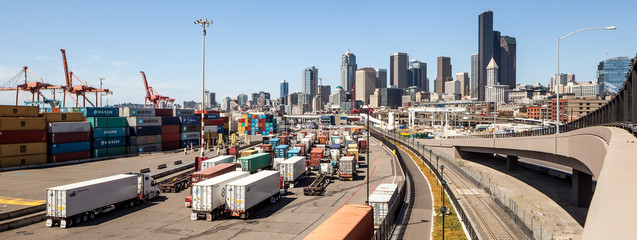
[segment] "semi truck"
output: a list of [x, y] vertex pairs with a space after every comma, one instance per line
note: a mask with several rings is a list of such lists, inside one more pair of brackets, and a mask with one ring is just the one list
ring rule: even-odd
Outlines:
[[294, 188], [294, 183], [301, 178], [305, 178], [307, 171], [306, 161], [305, 157], [301, 156], [297, 156], [288, 159], [280, 163], [280, 172], [284, 182], [289, 183], [291, 188]]
[[73, 225], [93, 219], [95, 215], [113, 210], [119, 207], [129, 207], [148, 201], [159, 196], [160, 192], [152, 176], [140, 173], [127, 173], [70, 184], [49, 188], [46, 191], [46, 226], [51, 227], [59, 223], [60, 228], [67, 228]]
[[265, 170], [232, 182], [231, 182], [226, 185], [226, 212], [228, 212], [230, 216], [248, 219], [252, 214], [255, 206], [262, 202], [269, 200], [271, 204], [274, 203], [280, 199], [281, 193], [281, 177], [278, 171]]
[[192, 188], [193, 189], [192, 202], [192, 209], [191, 220], [196, 220], [204, 218], [208, 221], [211, 221], [225, 213], [226, 200], [224, 196], [227, 183], [237, 180], [250, 175], [248, 172], [234, 171], [236, 172], [231, 172], [194, 184]]
[[345, 156], [340, 159], [339, 164], [339, 176], [340, 180], [353, 180], [356, 175], [356, 161], [353, 156]]

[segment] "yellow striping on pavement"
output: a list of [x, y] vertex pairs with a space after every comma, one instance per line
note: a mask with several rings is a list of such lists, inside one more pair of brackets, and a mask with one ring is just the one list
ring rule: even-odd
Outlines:
[[41, 205], [42, 204], [46, 203], [46, 200], [35, 200], [16, 198], [0, 196], [0, 204], [20, 205], [33, 206]]

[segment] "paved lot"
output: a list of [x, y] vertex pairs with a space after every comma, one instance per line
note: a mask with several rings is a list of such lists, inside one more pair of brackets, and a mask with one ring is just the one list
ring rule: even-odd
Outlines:
[[[364, 204], [366, 191], [364, 182], [365, 168], [361, 168], [355, 181], [344, 181], [336, 180], [328, 186], [325, 196], [303, 196], [302, 187], [310, 184], [315, 176], [307, 178], [275, 204], [265, 204], [255, 211], [253, 217], [247, 220], [222, 218], [211, 222], [190, 220], [190, 209], [184, 208], [184, 199], [187, 195], [186, 191], [179, 193], [167, 193], [153, 203], [113, 212], [97, 217], [95, 220], [78, 225], [68, 229], [46, 228], [44, 222], [0, 233], [0, 239], [156, 239], [300, 239], [309, 233], [345, 203]], [[110, 164], [89, 167], [70, 166], [65, 168], [59, 177], [52, 178], [53, 174], [38, 172], [43, 170], [31, 170], [31, 176], [39, 176], [37, 180], [29, 183], [31, 187], [40, 188], [36, 191], [28, 190], [29, 194], [13, 194], [22, 196], [35, 198], [43, 193], [46, 187], [75, 181], [75, 179], [91, 176], [90, 172], [101, 172], [100, 167], [120, 168], [114, 165], [127, 159], [117, 159]], [[395, 164], [388, 152], [379, 148], [379, 142], [372, 140], [369, 167], [371, 176], [370, 191], [380, 183], [390, 183], [394, 181], [402, 181], [402, 177], [394, 179]], [[22, 191], [20, 186], [11, 186], [10, 190], [2, 190], [4, 194]], [[0, 180], [5, 177], [15, 178], [19, 176], [1, 176]], [[154, 166], [160, 163], [152, 162], [149, 165]], [[56, 179], [54, 184], [46, 180]]]

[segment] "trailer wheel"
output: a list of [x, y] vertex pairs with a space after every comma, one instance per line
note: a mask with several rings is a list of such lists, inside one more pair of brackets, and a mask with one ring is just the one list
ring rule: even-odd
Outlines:
[[74, 222], [75, 224], [79, 224], [81, 221], [81, 216], [77, 215], [79, 216], [77, 216], [74, 218]]
[[135, 200], [130, 200], [128, 204], [128, 207], [133, 207], [135, 204]]
[[82, 214], [82, 222], [86, 222], [88, 219], [88, 213], [84, 213], [86, 214]]
[[[65, 219], [60, 221], [60, 227], [63, 228], [68, 228], [72, 226], [73, 226], [73, 221], [69, 218]], [[62, 223], [64, 220], [65, 224], [63, 226]]]
[[247, 220], [250, 216], [250, 211], [249, 210], [245, 212], [244, 216], [244, 220]]
[[276, 198], [277, 197], [273, 196], [271, 197], [270, 198], [270, 203], [273, 204], [276, 202]]
[[91, 212], [88, 212], [88, 216], [90, 220], [94, 219], [95, 217], [95, 213], [93, 211], [89, 211]]

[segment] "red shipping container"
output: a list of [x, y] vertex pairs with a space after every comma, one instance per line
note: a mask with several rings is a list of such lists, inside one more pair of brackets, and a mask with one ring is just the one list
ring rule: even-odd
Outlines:
[[26, 131], [0, 131], [0, 144], [22, 143], [43, 142], [47, 140], [47, 130], [28, 130]]
[[239, 123], [245, 123], [245, 119], [241, 118], [240, 120], [239, 118]]
[[261, 150], [262, 148], [264, 152], [271, 152], [273, 151], [272, 146], [272, 144], [261, 144], [260, 146]]
[[162, 135], [174, 133], [179, 133], [180, 131], [180, 125], [165, 125], [163, 126], [162, 127]]
[[91, 155], [90, 151], [84, 151], [80, 152], [74, 152], [57, 154], [53, 155], [49, 155], [49, 162], [53, 163], [58, 162], [72, 161], [73, 160], [87, 159], [91, 157]]
[[324, 149], [325, 148], [313, 148], [310, 153], [310, 166], [312, 166], [312, 168], [318, 168], [319, 164], [319, 160], [323, 157]]
[[295, 147], [299, 147], [301, 148], [301, 152], [299, 154], [302, 156], [306, 155], [306, 151], [305, 146], [306, 148], [305, 144], [296, 144]]
[[229, 123], [229, 117], [220, 117], [220, 119], [222, 119], [224, 123]]
[[90, 132], [73, 132], [69, 133], [61, 133], [49, 134], [48, 138], [50, 143], [56, 144], [63, 143], [82, 142], [87, 141], [91, 141], [91, 136]]
[[155, 116], [173, 116], [173, 109], [155, 109]]
[[172, 142], [179, 141], [180, 139], [180, 133], [171, 133], [167, 134], [163, 134], [161, 135], [161, 139], [162, 143], [165, 142]]
[[232, 155], [236, 157], [237, 157], [237, 152], [236, 148], [228, 148], [227, 153], [227, 155]]
[[232, 163], [222, 163], [206, 169], [192, 173], [191, 182], [193, 184], [218, 176], [219, 176], [226, 173], [236, 171], [236, 165]]
[[180, 142], [178, 141], [174, 141], [170, 142], [162, 142], [162, 150], [164, 151], [175, 150], [180, 148]]
[[207, 126], [216, 126], [223, 125], [223, 120], [221, 119], [204, 119], [204, 125]]

